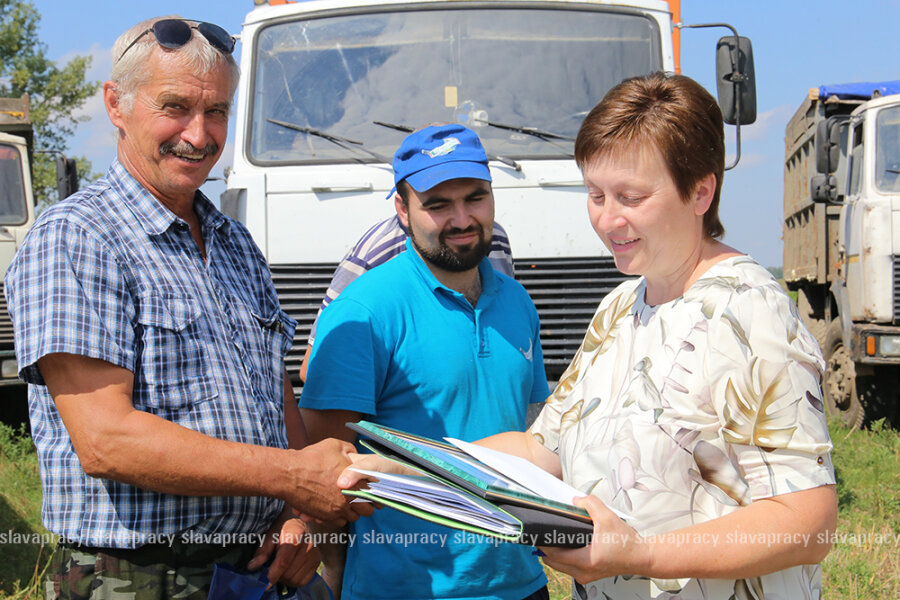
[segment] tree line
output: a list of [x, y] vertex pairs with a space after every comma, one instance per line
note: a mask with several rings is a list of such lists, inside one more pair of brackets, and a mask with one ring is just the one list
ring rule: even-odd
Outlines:
[[[29, 95], [35, 143], [33, 166], [33, 185], [35, 198], [38, 203], [53, 203], [56, 199], [55, 154], [68, 151], [68, 142], [79, 122], [87, 120], [87, 116], [76, 116], [77, 112], [99, 88], [101, 81], [87, 81], [86, 73], [91, 64], [91, 56], [76, 56], [63, 65], [58, 65], [46, 57], [47, 47], [38, 37], [40, 14], [31, 2], [24, 0], [0, 0], [0, 97], [19, 97], [25, 94]], [[82, 183], [95, 178], [90, 161], [82, 156], [75, 158]]]

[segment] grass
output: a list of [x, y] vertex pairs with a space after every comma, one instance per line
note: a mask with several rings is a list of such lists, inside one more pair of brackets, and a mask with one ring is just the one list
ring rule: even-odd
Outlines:
[[[831, 423], [839, 505], [839, 523], [833, 548], [823, 564], [823, 597], [832, 600], [857, 600], [879, 598], [900, 598], [900, 449], [900, 432], [889, 428], [881, 420], [866, 430], [849, 432]], [[36, 456], [30, 439], [25, 432], [0, 424], [0, 536], [12, 533], [47, 535], [40, 523], [40, 487]], [[6, 543], [6, 537], [0, 538], [0, 597], [22, 600], [38, 600], [41, 596], [40, 575], [48, 560], [53, 545]], [[570, 577], [547, 568], [552, 600], [559, 600], [571, 597]]]
[[835, 543], [830, 554], [823, 563], [823, 591], [825, 597], [849, 600], [875, 598], [900, 598], [900, 475], [900, 433], [884, 426], [884, 420], [873, 423], [869, 430], [848, 432], [831, 423], [831, 434], [835, 445], [834, 460], [836, 471], [839, 508], [839, 517]]
[[54, 548], [52, 537], [42, 525], [40, 518], [41, 492], [37, 460], [33, 444], [24, 427], [16, 430], [0, 422], [0, 596], [17, 599], [40, 598], [40, 576], [45, 567]]

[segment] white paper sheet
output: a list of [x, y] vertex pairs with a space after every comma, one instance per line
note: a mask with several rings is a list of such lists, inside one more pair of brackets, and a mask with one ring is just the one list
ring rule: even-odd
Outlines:
[[466, 492], [430, 481], [427, 477], [381, 473], [351, 467], [351, 470], [377, 478], [378, 482], [369, 482], [369, 491], [375, 496], [400, 502], [435, 515], [472, 525], [504, 535], [517, 535], [521, 531], [517, 521], [505, 513]]
[[[444, 438], [447, 442], [453, 445], [528, 489], [533, 493], [544, 498], [567, 504], [572, 504], [574, 498], [586, 496], [582, 492], [525, 459], [493, 449], [452, 438]], [[607, 507], [620, 518], [625, 518], [621, 513], [612, 507]]]

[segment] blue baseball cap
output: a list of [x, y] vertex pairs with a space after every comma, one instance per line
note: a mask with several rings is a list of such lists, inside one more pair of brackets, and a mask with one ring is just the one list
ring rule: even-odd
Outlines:
[[397, 183], [404, 180], [414, 189], [419, 192], [424, 192], [447, 180], [465, 178], [492, 181], [485, 151], [476, 133], [458, 123], [438, 126], [428, 126], [407, 136], [394, 156], [393, 163], [395, 187], [388, 196], [393, 195]]

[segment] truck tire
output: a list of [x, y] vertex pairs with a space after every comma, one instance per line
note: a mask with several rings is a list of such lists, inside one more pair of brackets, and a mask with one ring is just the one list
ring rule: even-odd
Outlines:
[[843, 425], [850, 429], [857, 429], [862, 425], [865, 414], [857, 388], [857, 379], [854, 362], [851, 358], [849, 351], [844, 345], [840, 320], [835, 317], [827, 327], [823, 349], [826, 365], [823, 383], [823, 388], [826, 410], [829, 416], [840, 419]]
[[811, 291], [801, 288], [797, 292], [797, 300], [798, 312], [803, 323], [808, 329], [824, 352], [827, 332], [827, 327], [825, 319], [815, 317], [813, 309], [807, 295]]

